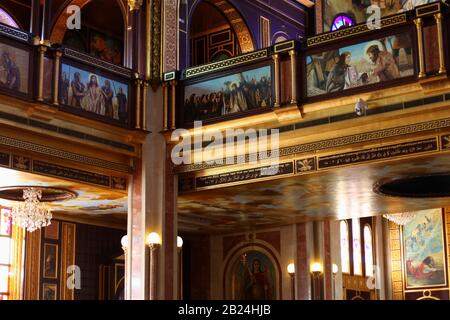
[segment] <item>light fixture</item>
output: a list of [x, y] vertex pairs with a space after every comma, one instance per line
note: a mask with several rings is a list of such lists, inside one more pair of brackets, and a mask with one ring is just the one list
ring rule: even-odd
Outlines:
[[12, 219], [12, 223], [27, 230], [27, 231], [32, 232], [43, 227], [50, 225], [52, 217], [51, 210], [46, 207], [41, 201], [42, 197], [42, 189], [34, 187], [31, 187], [23, 189], [23, 197], [24, 201], [14, 205], [10, 213], [10, 218]]
[[161, 242], [161, 238], [159, 234], [155, 232], [153, 232], [149, 234], [147, 238], [147, 244], [150, 245], [161, 245], [162, 241]]
[[180, 250], [183, 246], [183, 241], [182, 237], [178, 236], [177, 237], [177, 246]]
[[398, 225], [403, 226], [407, 224], [413, 220], [417, 213], [415, 212], [403, 212], [405, 213], [393, 214], [384, 214], [383, 217], [388, 220]]
[[128, 248], [129, 242], [129, 240], [128, 235], [126, 235], [122, 237], [121, 242], [122, 248], [124, 249]]
[[333, 275], [336, 275], [338, 273], [339, 269], [337, 265], [338, 264], [333, 264], [332, 267], [332, 271]]
[[290, 263], [287, 267], [287, 270], [288, 274], [292, 276], [293, 275], [295, 275], [295, 265], [294, 263]]
[[311, 267], [311, 272], [314, 274], [318, 273], [318, 274], [322, 273], [322, 265], [320, 263], [316, 262], [317, 263], [313, 263]]
[[294, 263], [290, 263], [287, 267], [287, 271], [291, 278], [291, 294], [292, 300], [295, 300], [295, 265]]

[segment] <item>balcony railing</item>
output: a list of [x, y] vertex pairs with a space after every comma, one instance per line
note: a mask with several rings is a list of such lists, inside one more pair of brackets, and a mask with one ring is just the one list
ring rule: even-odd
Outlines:
[[179, 127], [188, 128], [192, 126], [194, 121], [202, 120], [204, 124], [224, 121], [272, 111], [285, 107], [297, 106], [301, 109], [305, 104], [348, 96], [415, 82], [423, 78], [446, 74], [447, 57], [446, 34], [444, 30], [448, 30], [447, 7], [438, 2], [410, 11], [383, 18], [378, 29], [370, 29], [368, 24], [362, 24], [310, 37], [301, 42], [291, 41], [277, 44], [269, 48], [245, 54], [225, 60], [189, 68], [181, 72], [175, 71], [164, 74], [164, 126], [167, 131]]
[[51, 46], [45, 44], [30, 34], [14, 28], [0, 24], [0, 93], [26, 100], [30, 102], [42, 103], [61, 111], [125, 128], [146, 129], [143, 119], [144, 91], [145, 81], [133, 73], [131, 69], [109, 63], [87, 54], [57, 45]]

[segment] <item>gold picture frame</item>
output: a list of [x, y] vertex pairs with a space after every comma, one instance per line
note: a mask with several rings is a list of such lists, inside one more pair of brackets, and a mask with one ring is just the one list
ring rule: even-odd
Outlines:
[[43, 277], [49, 279], [57, 279], [58, 277], [58, 246], [57, 244], [53, 244], [45, 243], [44, 246], [44, 250], [43, 273]]
[[57, 285], [55, 284], [44, 283], [43, 285], [42, 292], [42, 300], [57, 300]]
[[[416, 217], [407, 225], [401, 228], [402, 261], [403, 269], [403, 280], [405, 293], [412, 290], [443, 287], [442, 288], [448, 287], [447, 253], [447, 244], [446, 237], [447, 233], [445, 211], [441, 208], [418, 211]], [[430, 249], [425, 242], [434, 240], [434, 248], [438, 240], [440, 242], [441, 252], [428, 252]], [[430, 236], [419, 236], [414, 240], [416, 232], [429, 232]], [[413, 254], [411, 254], [411, 248], [415, 249]], [[414, 232], [411, 232], [411, 228], [414, 228]], [[420, 258], [414, 260], [414, 256]], [[421, 243], [417, 243], [414, 241], [421, 241]], [[437, 226], [432, 226], [438, 222]], [[438, 230], [433, 230], [438, 226]]]

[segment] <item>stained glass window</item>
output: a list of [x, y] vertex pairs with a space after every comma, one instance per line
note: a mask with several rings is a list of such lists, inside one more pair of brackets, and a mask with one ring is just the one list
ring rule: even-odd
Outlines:
[[18, 24], [17, 24], [11, 16], [4, 10], [0, 8], [0, 23], [1, 23], [17, 28], [19, 28]]
[[353, 20], [348, 16], [343, 14], [340, 14], [334, 18], [331, 29], [331, 31], [335, 31], [341, 28], [349, 26], [353, 26], [355, 24]]
[[341, 221], [340, 224], [340, 230], [341, 260], [341, 264], [342, 264], [341, 268], [343, 273], [350, 273], [350, 268], [349, 237], [349, 230], [348, 225], [346, 221]]
[[369, 225], [365, 225], [364, 228], [364, 238], [365, 260], [365, 270], [366, 276], [370, 277], [374, 275], [374, 271], [373, 250], [372, 231]]
[[362, 275], [362, 259], [361, 240], [361, 236], [360, 223], [359, 219], [355, 218], [353, 219], [352, 220], [352, 227], [353, 249], [353, 259], [354, 275]]

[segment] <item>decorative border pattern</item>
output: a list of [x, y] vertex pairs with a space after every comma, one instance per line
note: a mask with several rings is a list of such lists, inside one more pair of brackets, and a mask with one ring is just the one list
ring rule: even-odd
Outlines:
[[[273, 177], [290, 174], [294, 174], [294, 166], [293, 162], [286, 162], [273, 167], [269, 166], [262, 167], [251, 169], [237, 171], [228, 173], [209, 176], [199, 177], [195, 179], [196, 188], [200, 188], [238, 182], [242, 182], [255, 180], [264, 178], [269, 177]], [[275, 173], [271, 172], [274, 169], [278, 171]]]
[[[364, 133], [347, 136], [314, 142], [293, 146], [287, 147], [280, 149], [279, 156], [282, 157], [311, 152], [315, 152], [359, 143], [368, 142], [376, 140], [406, 135], [450, 127], [450, 118], [446, 118], [425, 122], [419, 123]], [[224, 165], [201, 163], [203, 164], [193, 164], [177, 167], [177, 173], [197, 171], [219, 167], [226, 166], [226, 163], [236, 163], [228, 161], [225, 157], [223, 160]], [[246, 155], [246, 160], [247, 162], [250, 158], [255, 159], [255, 155]], [[256, 159], [260, 159], [258, 156]]]
[[318, 162], [319, 169], [323, 169], [344, 166], [354, 164], [363, 163], [386, 159], [392, 159], [415, 154], [420, 154], [439, 150], [438, 141], [436, 137], [434, 138], [428, 139], [406, 143], [399, 144], [359, 151], [340, 154], [331, 156], [319, 157]]
[[[311, 47], [330, 42], [336, 40], [340, 40], [356, 35], [372, 31], [368, 27], [366, 23], [365, 23], [352, 27], [345, 28], [337, 31], [323, 34], [313, 37], [307, 39], [307, 47]], [[407, 14], [401, 14], [390, 17], [381, 20], [381, 29], [400, 24], [407, 23]]]
[[34, 160], [33, 162], [32, 169], [33, 173], [43, 174], [44, 175], [58, 177], [71, 180], [75, 180], [88, 183], [102, 186], [107, 187], [111, 187], [111, 176], [103, 175], [82, 170], [75, 169], [56, 165], [41, 161]]
[[31, 38], [29, 34], [27, 33], [5, 25], [0, 25], [0, 33], [5, 35], [25, 42], [29, 42]]
[[87, 183], [119, 190], [127, 190], [127, 179], [123, 177], [110, 176], [68, 167], [57, 165], [23, 156], [9, 153], [0, 152], [0, 166], [19, 171], [33, 172], [33, 173], [81, 182], [83, 183]]
[[85, 164], [103, 168], [126, 173], [132, 173], [134, 169], [129, 166], [104, 160], [85, 156], [61, 150], [16, 139], [4, 136], [0, 136], [0, 145], [17, 148], [38, 153], [43, 154], [57, 158], [74, 161]]
[[68, 48], [64, 48], [64, 55], [69, 58], [79, 61], [83, 63], [91, 65], [95, 67], [103, 69], [107, 71], [115, 73], [128, 78], [132, 78], [132, 71], [129, 69], [101, 60], [84, 53], [73, 50]]
[[200, 66], [186, 69], [185, 74], [186, 79], [205, 74], [211, 72], [221, 70], [227, 68], [236, 66], [251, 62], [267, 58], [270, 55], [267, 49], [258, 51], [247, 54], [245, 54], [232, 58], [213, 63]]
[[298, 174], [302, 174], [317, 170], [317, 164], [316, 159], [317, 158], [313, 157], [311, 158], [296, 160], [296, 173]]

